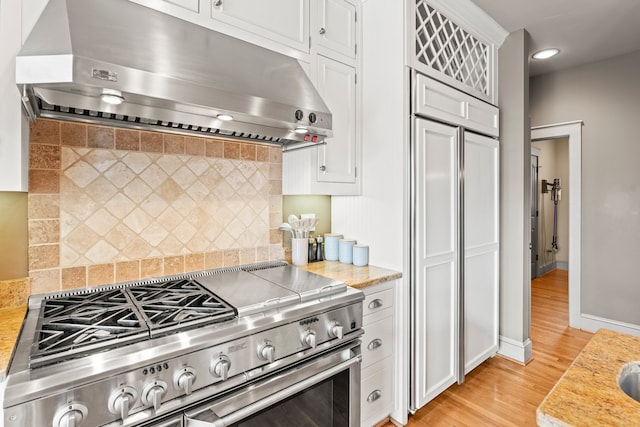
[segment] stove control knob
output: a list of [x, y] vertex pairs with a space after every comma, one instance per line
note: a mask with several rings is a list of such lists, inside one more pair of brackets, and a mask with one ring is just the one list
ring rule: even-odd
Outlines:
[[163, 397], [167, 390], [167, 385], [165, 381], [160, 380], [156, 380], [144, 386], [142, 391], [141, 398], [143, 405], [148, 406], [153, 406], [156, 411], [160, 409], [162, 397]]
[[226, 381], [228, 377], [228, 373], [231, 365], [231, 362], [228, 356], [224, 355], [220, 355], [218, 358], [213, 361], [210, 368], [210, 372], [213, 376], [217, 377], [222, 378], [223, 381]]
[[305, 331], [302, 336], [302, 343], [309, 346], [313, 349], [317, 348], [316, 347], [316, 332], [310, 329], [306, 331]]
[[184, 390], [186, 395], [190, 395], [192, 391], [193, 384], [196, 378], [196, 372], [194, 368], [187, 366], [178, 371], [174, 375], [174, 387], [178, 390]]
[[335, 337], [339, 339], [343, 339], [343, 328], [338, 321], [334, 321], [329, 325], [328, 332], [331, 337]]
[[275, 359], [275, 349], [274, 345], [269, 342], [265, 341], [258, 349], [257, 355], [259, 359], [267, 361], [272, 364]]
[[129, 410], [134, 404], [137, 398], [137, 392], [135, 388], [130, 386], [123, 386], [118, 389], [113, 391], [110, 396], [108, 402], [108, 408], [111, 413], [119, 415], [123, 421], [128, 417]]
[[54, 416], [53, 423], [53, 427], [80, 427], [88, 413], [88, 409], [85, 405], [78, 403], [69, 403], [69, 404], [61, 407]]

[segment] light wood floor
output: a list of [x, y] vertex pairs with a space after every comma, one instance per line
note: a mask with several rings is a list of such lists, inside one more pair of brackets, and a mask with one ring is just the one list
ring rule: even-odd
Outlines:
[[[462, 385], [455, 384], [410, 417], [408, 427], [457, 426], [536, 426], [535, 417], [536, 408], [593, 335], [590, 333], [568, 327], [568, 282], [567, 271], [555, 270], [533, 280], [531, 288], [531, 340], [533, 344], [533, 360], [525, 366], [501, 357], [495, 357], [485, 362], [470, 373]], [[394, 426], [389, 423], [384, 426]]]

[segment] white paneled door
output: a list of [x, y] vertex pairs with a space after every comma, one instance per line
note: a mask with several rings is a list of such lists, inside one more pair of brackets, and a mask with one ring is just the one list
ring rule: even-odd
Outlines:
[[498, 351], [498, 318], [499, 308], [498, 304], [499, 228], [499, 142], [494, 139], [464, 131], [463, 188], [464, 192], [464, 370], [466, 374]]
[[414, 158], [415, 172], [415, 188], [414, 275], [414, 356], [414, 403], [418, 409], [455, 382], [456, 374], [458, 299], [458, 231], [459, 227], [458, 208], [459, 189], [458, 170], [458, 133], [457, 128], [418, 118], [415, 122]]
[[461, 128], [417, 117], [414, 122], [413, 157], [413, 183], [412, 280], [413, 340], [412, 407], [417, 410], [457, 381], [461, 383], [466, 373], [497, 352], [498, 346], [498, 186], [499, 146], [497, 140], [465, 131]]

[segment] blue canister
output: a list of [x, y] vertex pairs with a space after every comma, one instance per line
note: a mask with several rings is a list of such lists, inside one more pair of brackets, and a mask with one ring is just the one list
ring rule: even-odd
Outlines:
[[369, 256], [369, 247], [366, 245], [353, 245], [353, 264], [356, 266], [365, 266], [368, 264]]
[[353, 259], [353, 246], [357, 243], [355, 240], [345, 239], [339, 239], [339, 262], [346, 264], [351, 264]]
[[325, 260], [330, 261], [337, 261], [339, 258], [339, 240], [343, 238], [343, 234], [336, 234], [330, 233], [332, 234], [324, 234], [324, 250]]

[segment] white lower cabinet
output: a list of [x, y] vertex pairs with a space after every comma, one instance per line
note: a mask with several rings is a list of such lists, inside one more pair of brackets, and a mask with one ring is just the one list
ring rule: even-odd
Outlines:
[[393, 409], [393, 375], [394, 363], [393, 359], [394, 345], [394, 291], [395, 281], [390, 281], [364, 289], [365, 297], [363, 312], [363, 326], [365, 333], [362, 338], [361, 403], [361, 426], [371, 427], [388, 417]]

